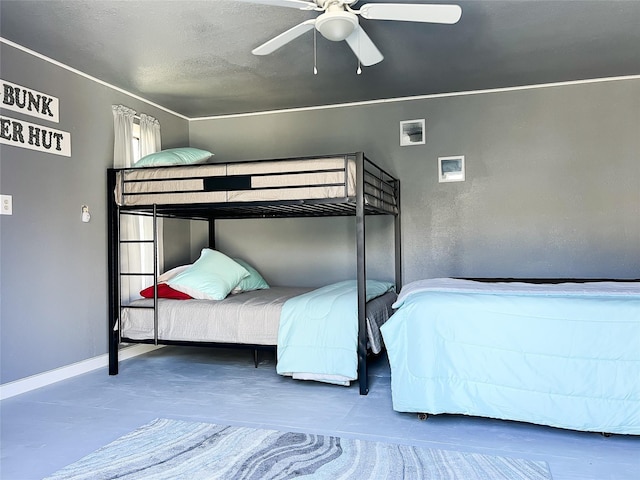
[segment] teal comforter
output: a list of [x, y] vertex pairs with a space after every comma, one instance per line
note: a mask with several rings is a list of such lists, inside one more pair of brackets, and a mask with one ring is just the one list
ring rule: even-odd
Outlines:
[[406, 284], [394, 306], [399, 308], [381, 328], [390, 361], [393, 409], [403, 412], [443, 413], [462, 414], [528, 422], [577, 430], [640, 435], [640, 283], [604, 282], [585, 284], [538, 285], [522, 284], [490, 284], [448, 279], [433, 279]]
[[[288, 300], [284, 305], [281, 313], [278, 337], [278, 349], [277, 370], [279, 374], [301, 379], [314, 380], [345, 385], [357, 378], [358, 312], [357, 303], [357, 284], [355, 280], [348, 280], [323, 287]], [[370, 280], [366, 281], [366, 297], [367, 301], [384, 294], [394, 288], [392, 283]]]

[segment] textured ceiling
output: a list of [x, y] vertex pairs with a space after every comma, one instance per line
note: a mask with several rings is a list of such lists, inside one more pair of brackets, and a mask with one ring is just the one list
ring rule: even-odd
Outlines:
[[317, 75], [313, 75], [313, 32], [309, 32], [269, 56], [257, 57], [250, 50], [302, 21], [316, 17], [318, 13], [226, 0], [118, 1], [110, 0], [0, 0], [1, 37], [191, 118], [289, 108], [575, 80], [640, 74], [640, 0], [480, 0], [423, 2], [406, 0], [394, 3], [455, 3], [463, 8], [462, 18], [455, 26], [401, 22], [360, 20], [363, 27], [386, 58], [357, 76], [357, 60], [345, 42], [332, 43], [317, 35]]

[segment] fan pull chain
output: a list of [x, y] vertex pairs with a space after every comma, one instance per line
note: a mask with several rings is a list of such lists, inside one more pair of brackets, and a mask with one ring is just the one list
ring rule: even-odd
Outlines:
[[360, 61], [361, 55], [361, 50], [360, 45], [361, 45], [360, 41], [361, 37], [360, 33], [358, 33], [358, 53], [357, 58], [358, 56], [358, 62], [357, 75], [361, 75], [362, 71], [361, 66], [361, 59]]
[[317, 42], [316, 35], [316, 30], [314, 27], [313, 36], [313, 40], [314, 60], [314, 66], [313, 71], [314, 75], [318, 75], [317, 64], [317, 54], [316, 56], [317, 51], [316, 46]]

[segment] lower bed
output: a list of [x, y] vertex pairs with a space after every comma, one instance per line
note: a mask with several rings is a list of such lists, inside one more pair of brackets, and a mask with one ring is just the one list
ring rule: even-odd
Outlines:
[[[283, 304], [289, 299], [310, 291], [312, 289], [283, 287], [272, 287], [268, 289], [251, 291], [229, 296], [220, 301], [192, 299], [188, 300], [158, 299], [158, 340], [259, 345], [272, 346], [277, 344], [278, 329], [280, 314]], [[130, 307], [122, 308], [121, 327], [121, 334], [123, 338], [138, 340], [154, 339], [154, 324], [153, 299], [143, 299], [132, 302]], [[138, 307], [150, 307], [145, 309]]]
[[[321, 289], [282, 287], [274, 287], [231, 295], [220, 301], [158, 299], [158, 341], [204, 343], [235, 344], [278, 347], [278, 366], [294, 365], [293, 371], [279, 372], [298, 378], [345, 384], [357, 379], [357, 310], [355, 282], [343, 282]], [[392, 314], [391, 306], [397, 297], [390, 284], [374, 283], [368, 290], [379, 284], [378, 290], [373, 289], [366, 306], [366, 318], [368, 346], [372, 353], [379, 354], [383, 347], [380, 327]], [[152, 299], [140, 299], [122, 308], [120, 332], [123, 341], [140, 342], [154, 340], [154, 315]], [[331, 317], [324, 312], [309, 310], [303, 304], [301, 309], [289, 309], [296, 321], [292, 330], [288, 328], [286, 344], [279, 340], [283, 307], [291, 300], [288, 306], [309, 298], [334, 302], [334, 293], [329, 287], [335, 287], [349, 298], [349, 304], [354, 307], [344, 314]], [[311, 353], [301, 360], [293, 351], [300, 342], [307, 342], [303, 335], [315, 328], [319, 329], [315, 339], [323, 357], [329, 357], [327, 363], [320, 358], [311, 365], [304, 361], [304, 366], [297, 367], [302, 361], [311, 358]], [[344, 342], [354, 348], [345, 361], [336, 361], [335, 351], [340, 349], [336, 342]]]
[[395, 305], [396, 313], [381, 327], [390, 362], [393, 408], [401, 412], [462, 414], [520, 421], [577, 430], [640, 435], [640, 282], [565, 283], [554, 285], [536, 285], [521, 283], [486, 283], [449, 279], [435, 279], [414, 282], [404, 287]]

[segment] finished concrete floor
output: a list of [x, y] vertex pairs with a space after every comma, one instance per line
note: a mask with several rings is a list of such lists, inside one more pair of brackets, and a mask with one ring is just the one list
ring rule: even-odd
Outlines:
[[273, 352], [262, 352], [260, 367], [254, 369], [252, 352], [247, 350], [231, 350], [190, 347], [165, 347], [144, 355], [121, 362], [119, 376], [109, 376], [105, 368], [4, 400], [0, 404], [1, 423], [0, 436], [0, 479], [5, 480], [35, 480], [46, 476], [155, 418], [168, 418], [290, 431], [298, 431], [487, 454], [546, 461], [555, 480], [640, 480], [640, 437], [616, 435], [607, 438], [597, 433], [578, 432], [522, 423], [453, 415], [433, 416], [421, 422], [415, 414], [399, 413], [392, 410], [389, 367], [384, 354], [373, 361], [370, 368], [370, 394], [359, 396], [357, 385], [345, 387], [293, 380], [276, 375]]

